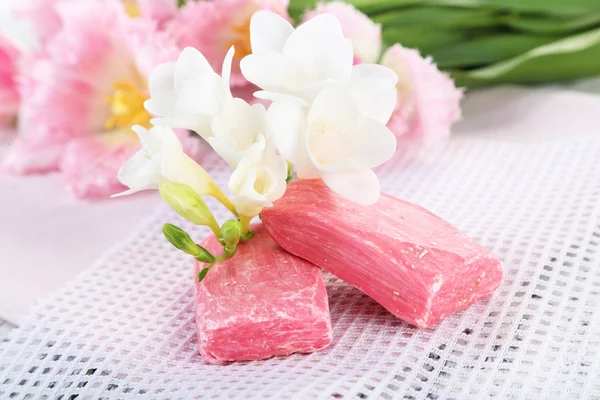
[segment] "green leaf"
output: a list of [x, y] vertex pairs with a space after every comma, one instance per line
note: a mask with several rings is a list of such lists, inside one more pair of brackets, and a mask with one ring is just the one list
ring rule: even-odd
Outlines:
[[197, 278], [198, 282], [201, 282], [206, 276], [209, 271], [212, 267], [213, 266], [206, 268], [205, 268], [201, 270], [198, 274]]
[[248, 230], [248, 232], [240, 238], [240, 240], [243, 244], [244, 243], [248, 241], [253, 237], [255, 236], [256, 232], [252, 230]]
[[420, 50], [422, 54], [429, 54], [445, 46], [462, 42], [467, 38], [467, 32], [456, 29], [433, 28], [422, 26], [409, 26], [407, 27], [391, 27], [383, 31], [382, 38], [387, 45], [392, 45], [396, 43], [400, 43], [405, 47], [412, 48], [416, 48]]
[[430, 53], [440, 68], [468, 68], [481, 66], [501, 61], [524, 53], [539, 46], [550, 43], [557, 40], [556, 38], [514, 34], [495, 34], [490, 36], [478, 38], [446, 46]]
[[481, 68], [468, 71], [450, 71], [459, 86], [475, 87], [507, 83], [540, 83], [554, 81], [576, 79], [600, 74], [600, 28], [591, 31], [571, 36], [546, 45], [540, 46], [516, 57]]
[[[376, 13], [401, 7], [421, 4], [426, 2], [426, 0], [346, 0], [346, 2], [351, 4], [362, 11], [368, 14], [372, 14]], [[316, 4], [323, 0], [290, 0], [288, 10], [292, 18], [297, 19], [303, 14], [305, 10], [315, 8]]]
[[216, 262], [216, 258], [207, 250], [203, 247], [202, 246], [198, 246], [200, 250], [200, 253], [195, 257], [198, 261], [211, 264]]
[[485, 9], [458, 7], [424, 6], [402, 9], [397, 9], [374, 15], [372, 18], [374, 22], [382, 24], [384, 30], [394, 26], [403, 27], [416, 26], [423, 27], [428, 26], [438, 28], [454, 28], [489, 27], [499, 25], [502, 21], [501, 15], [493, 10]]
[[600, 3], [596, 0], [438, 0], [430, 2], [437, 4], [459, 4], [464, 6], [479, 7], [490, 7], [501, 8], [523, 12], [536, 12], [560, 14], [580, 14], [597, 11], [600, 11]]
[[516, 14], [510, 15], [504, 18], [504, 24], [513, 29], [529, 33], [543, 35], [565, 35], [577, 33], [583, 30], [591, 28], [600, 25], [600, 13], [593, 13], [579, 16], [557, 16], [541, 15], [537, 14], [533, 15]]

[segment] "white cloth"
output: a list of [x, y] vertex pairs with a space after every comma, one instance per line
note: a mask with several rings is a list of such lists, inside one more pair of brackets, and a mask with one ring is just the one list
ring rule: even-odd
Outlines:
[[70, 281], [80, 272], [91, 265], [109, 247], [123, 240], [144, 217], [150, 214], [159, 202], [156, 194], [141, 195], [129, 198], [94, 201], [76, 201], [65, 189], [64, 183], [59, 175], [16, 177], [0, 173], [0, 318], [15, 323], [35, 301]]
[[[495, 296], [451, 317], [432, 329], [419, 330], [401, 322], [363, 294], [327, 274], [327, 281], [334, 331], [334, 344], [323, 352], [224, 366], [206, 365], [197, 353], [194, 325], [191, 260], [174, 249], [161, 237], [160, 228], [165, 221], [181, 222], [163, 206], [127, 240], [121, 242], [93, 266], [36, 306], [0, 348], [0, 398], [43, 398], [130, 398], [177, 399], [206, 398], [308, 399], [355, 398], [479, 399], [494, 396], [501, 398], [600, 398], [600, 357], [600, 206], [600, 148], [598, 100], [566, 94], [568, 101], [560, 101], [561, 94], [549, 92], [540, 98], [525, 92], [510, 95], [529, 99], [513, 103], [527, 105], [524, 122], [509, 117], [511, 105], [494, 107], [486, 116], [469, 114], [489, 97], [471, 98], [462, 129], [474, 131], [454, 138], [445, 149], [430, 154], [426, 160], [406, 165], [401, 159], [385, 165], [381, 171], [384, 191], [420, 204], [455, 224], [498, 255], [505, 264], [505, 280]], [[570, 130], [544, 143], [511, 143], [491, 139], [505, 136], [519, 140], [530, 134], [553, 137], [555, 129]], [[221, 164], [213, 164], [210, 170], [219, 181], [226, 179], [229, 170]], [[204, 233], [194, 229], [194, 237], [199, 239]], [[481, 129], [482, 138], [476, 137], [475, 130]]]

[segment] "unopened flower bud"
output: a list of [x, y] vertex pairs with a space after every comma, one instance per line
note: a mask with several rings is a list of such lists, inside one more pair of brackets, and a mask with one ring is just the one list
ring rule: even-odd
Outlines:
[[226, 249], [234, 249], [237, 245], [239, 243], [242, 232], [242, 227], [240, 221], [234, 220], [227, 220], [221, 228], [222, 238], [225, 245]]
[[184, 218], [197, 225], [204, 225], [210, 227], [214, 231], [218, 226], [217, 222], [204, 201], [193, 189], [186, 185], [172, 182], [163, 182], [160, 186], [159, 190], [162, 198], [174, 211]]

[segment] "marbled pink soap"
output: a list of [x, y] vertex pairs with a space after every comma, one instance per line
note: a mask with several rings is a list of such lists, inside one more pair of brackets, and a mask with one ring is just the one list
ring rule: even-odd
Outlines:
[[375, 205], [367, 207], [343, 199], [335, 194], [319, 180], [297, 180], [290, 184], [284, 197], [262, 213], [263, 223], [271, 235], [284, 249], [321, 267], [367, 294], [399, 318], [419, 327], [430, 327], [455, 311], [466, 308], [474, 302], [491, 294], [500, 285], [502, 278], [502, 263], [486, 249], [445, 221], [419, 206], [384, 194]]
[[[272, 240], [262, 225], [255, 225], [256, 235], [248, 242], [240, 245], [234, 257], [215, 265], [201, 282], [195, 284], [196, 300], [195, 308], [198, 341], [201, 355], [210, 363], [245, 360], [257, 360], [299, 352], [307, 353], [326, 347], [332, 341], [332, 331], [327, 294], [321, 269], [304, 260], [285, 251]], [[201, 244], [213, 254], [222, 254], [223, 248], [212, 235]], [[206, 264], [196, 262], [196, 275]]]

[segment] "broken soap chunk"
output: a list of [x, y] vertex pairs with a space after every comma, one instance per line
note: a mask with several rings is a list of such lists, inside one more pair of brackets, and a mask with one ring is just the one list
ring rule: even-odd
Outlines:
[[502, 278], [502, 266], [500, 261], [486, 249], [445, 221], [419, 206], [384, 194], [374, 206], [363, 206], [346, 200], [335, 194], [319, 180], [296, 180], [289, 185], [285, 196], [276, 202], [274, 207], [265, 209], [262, 214], [263, 223], [275, 241], [285, 249], [323, 268], [367, 294], [396, 316], [418, 327], [428, 327], [437, 323], [452, 313], [466, 308], [479, 299], [489, 296], [500, 285]]
[[[275, 243], [261, 225], [252, 227], [257, 233], [249, 242], [241, 244], [234, 257], [216, 264], [208, 273], [202, 282], [196, 282], [196, 311], [197, 335], [201, 354], [209, 363], [223, 363], [229, 361], [266, 359], [275, 356], [287, 355], [297, 352], [307, 353], [326, 347], [332, 341], [332, 330], [327, 295], [321, 270], [310, 263], [285, 251]], [[213, 235], [201, 244], [215, 255], [221, 255], [224, 249]], [[196, 261], [195, 268], [196, 274], [208, 265]]]

